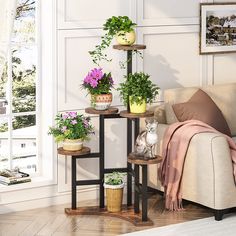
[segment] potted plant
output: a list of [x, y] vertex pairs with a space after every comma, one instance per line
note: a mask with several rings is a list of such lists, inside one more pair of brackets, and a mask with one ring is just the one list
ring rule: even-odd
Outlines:
[[108, 174], [105, 176], [104, 187], [106, 191], [107, 210], [110, 212], [117, 212], [121, 211], [122, 207], [123, 191], [124, 185], [123, 178], [124, 174], [119, 172], [114, 172], [109, 174]]
[[111, 61], [106, 57], [108, 56], [102, 52], [109, 47], [111, 43], [113, 38], [116, 37], [118, 44], [125, 45], [132, 45], [135, 41], [136, 36], [135, 35], [134, 27], [136, 26], [128, 16], [112, 16], [111, 18], [107, 19], [104, 25], [103, 26], [103, 30], [107, 32], [104, 34], [106, 35], [102, 36], [102, 40], [100, 45], [97, 45], [93, 51], [88, 51], [91, 56], [94, 63], [99, 66], [100, 61], [104, 60], [109, 61]]
[[87, 74], [83, 81], [82, 87], [88, 91], [88, 92], [91, 96], [91, 105], [97, 110], [104, 110], [108, 109], [112, 102], [112, 95], [111, 90], [113, 87], [114, 82], [111, 76], [111, 73], [103, 73], [102, 69], [100, 68], [94, 68]]
[[152, 103], [158, 93], [159, 87], [153, 83], [152, 82], [149, 75], [142, 72], [136, 72], [136, 73], [125, 76], [125, 80], [122, 84], [121, 82], [118, 90], [120, 94], [122, 101], [123, 99], [124, 105], [128, 105], [128, 101], [129, 102], [130, 110], [131, 113], [144, 113], [146, 110], [146, 103]]
[[111, 18], [107, 19], [105, 25], [104, 23], [103, 28], [105, 31], [109, 31], [106, 33], [109, 35], [116, 36], [117, 43], [121, 45], [131, 45], [135, 42], [136, 34], [135, 36], [134, 26], [136, 26], [136, 24], [131, 21], [128, 16], [121, 16], [115, 17], [117, 16], [112, 16]]
[[83, 147], [83, 141], [87, 140], [89, 139], [89, 135], [94, 133], [94, 127], [91, 125], [90, 118], [83, 115], [81, 115], [76, 112], [68, 112], [61, 114], [57, 114], [55, 119], [56, 123], [57, 124], [53, 127], [49, 127], [49, 132], [47, 133], [54, 136], [56, 142], [63, 142], [63, 148], [64, 150], [73, 151], [77, 151], [82, 149]]

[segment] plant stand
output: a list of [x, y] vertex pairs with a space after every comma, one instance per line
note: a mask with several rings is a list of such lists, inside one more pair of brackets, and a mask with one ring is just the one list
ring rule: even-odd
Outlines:
[[[99, 115], [99, 152], [93, 153], [88, 153], [82, 156], [80, 155], [76, 156], [75, 153], [67, 153], [66, 155], [72, 155], [72, 204], [71, 208], [66, 208], [65, 211], [68, 215], [100, 215], [116, 217], [126, 220], [132, 223], [136, 226], [150, 226], [154, 223], [147, 218], [142, 216], [146, 214], [147, 209], [143, 208], [144, 212], [142, 215], [137, 209], [137, 195], [135, 199], [136, 210], [134, 212], [134, 208], [132, 204], [132, 177], [134, 177], [133, 163], [128, 160], [127, 163], [127, 167], [121, 168], [105, 168], [104, 164], [105, 160], [104, 152], [105, 148], [104, 144], [105, 140], [104, 134], [105, 130], [105, 120], [110, 119], [119, 119], [123, 118], [127, 119], [127, 157], [132, 152], [132, 148], [135, 140], [139, 133], [140, 118], [151, 117], [155, 114], [151, 110], [141, 114], [137, 114], [129, 113], [129, 104], [126, 111], [121, 111], [119, 114], [117, 108], [111, 107], [107, 110], [103, 111], [94, 110], [96, 109], [90, 107], [85, 109], [86, 114], [93, 114]], [[124, 205], [121, 212], [111, 213], [106, 210], [104, 202], [104, 191], [103, 182], [105, 173], [113, 173], [115, 171], [127, 173], [127, 205]], [[76, 186], [81, 185], [85, 185], [88, 184], [99, 184], [99, 207], [76, 207], [76, 195]], [[76, 158], [99, 158], [99, 180], [92, 180], [76, 181]], [[127, 74], [132, 73], [132, 51], [145, 49], [147, 47], [144, 45], [136, 45], [128, 46], [114, 45], [113, 48], [115, 49], [127, 51]], [[58, 151], [59, 154], [65, 155], [64, 152]], [[136, 179], [137, 182], [137, 176]]]

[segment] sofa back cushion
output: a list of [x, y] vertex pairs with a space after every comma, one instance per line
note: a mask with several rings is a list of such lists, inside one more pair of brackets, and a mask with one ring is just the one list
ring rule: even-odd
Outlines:
[[182, 121], [191, 120], [199, 120], [211, 126], [222, 133], [223, 133], [231, 137], [231, 133], [227, 123], [221, 111], [210, 97], [205, 92], [200, 89], [187, 101], [188, 102], [175, 104], [172, 107], [179, 121], [184, 122]]
[[[230, 129], [232, 135], [235, 136], [236, 134], [236, 111], [235, 107], [236, 99], [236, 82], [231, 84], [216, 85], [201, 87], [202, 90], [207, 93], [219, 108], [221, 111]], [[168, 124], [170, 124], [178, 121], [172, 108], [172, 104], [187, 102], [200, 87], [190, 87], [188, 88], [181, 88], [165, 90], [164, 95], [164, 99], [166, 103], [165, 112], [166, 110], [166, 119]]]

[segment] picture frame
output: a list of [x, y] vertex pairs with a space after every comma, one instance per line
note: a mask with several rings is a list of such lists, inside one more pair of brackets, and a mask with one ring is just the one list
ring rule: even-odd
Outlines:
[[200, 41], [199, 50], [200, 54], [206, 54], [227, 53], [231, 53], [236, 52], [236, 3], [200, 3]]

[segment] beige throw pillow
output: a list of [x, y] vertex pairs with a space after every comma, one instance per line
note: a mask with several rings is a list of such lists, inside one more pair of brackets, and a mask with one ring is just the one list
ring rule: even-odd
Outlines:
[[211, 126], [222, 133], [227, 134], [225, 135], [231, 136], [231, 133], [228, 125], [221, 111], [211, 98], [205, 92], [200, 89], [186, 102], [172, 105], [173, 109], [178, 120], [182, 122], [183, 121], [190, 120], [192, 119], [199, 120]]

